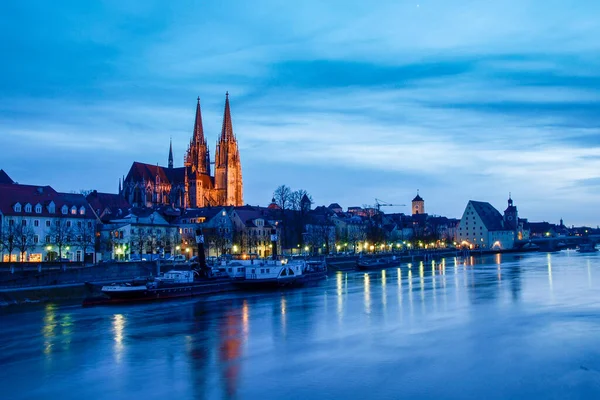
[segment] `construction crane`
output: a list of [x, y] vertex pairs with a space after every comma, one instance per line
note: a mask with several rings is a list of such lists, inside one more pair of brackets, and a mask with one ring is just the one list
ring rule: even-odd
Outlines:
[[375, 201], [375, 207], [377, 211], [377, 213], [380, 213], [380, 208], [383, 207], [403, 207], [407, 205], [403, 204], [392, 204], [376, 198]]

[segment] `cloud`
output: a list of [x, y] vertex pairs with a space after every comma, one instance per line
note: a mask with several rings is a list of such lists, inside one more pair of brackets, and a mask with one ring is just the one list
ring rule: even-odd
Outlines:
[[[360, 205], [377, 196], [393, 203], [408, 203], [418, 187], [427, 198], [428, 209], [437, 214], [459, 215], [470, 197], [502, 204], [511, 190], [522, 213], [533, 219], [556, 220], [563, 215], [568, 223], [594, 223], [595, 173], [600, 167], [600, 121], [599, 26], [595, 20], [600, 4], [533, 0], [491, 2], [424, 0], [418, 8], [410, 2], [382, 1], [374, 5], [360, 1], [307, 1], [296, 4], [275, 0], [254, 3], [226, 0], [222, 2], [107, 2], [92, 4], [74, 2], [68, 7], [7, 2], [0, 11], [0, 51], [8, 56], [0, 68], [0, 147], [6, 150], [2, 167], [19, 180], [47, 181], [66, 190], [92, 186], [109, 191], [134, 161], [165, 163], [169, 138], [173, 137], [176, 164], [180, 164], [191, 133], [196, 95], [201, 96], [205, 129], [212, 151], [220, 128], [225, 90], [230, 90], [234, 128], [241, 145], [247, 199], [255, 205], [270, 200], [272, 182], [302, 184], [319, 203], [336, 202]], [[579, 188], [586, 197], [573, 199], [572, 189]]]

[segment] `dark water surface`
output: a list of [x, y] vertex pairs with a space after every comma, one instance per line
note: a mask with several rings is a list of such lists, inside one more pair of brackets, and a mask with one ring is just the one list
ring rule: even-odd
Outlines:
[[31, 310], [0, 314], [0, 399], [173, 399], [378, 399], [413, 398], [447, 399], [600, 398], [600, 255], [564, 251], [559, 253], [445, 260], [441, 263], [415, 264], [381, 272], [339, 272], [317, 286], [281, 292], [219, 295], [182, 301], [90, 308], [50, 304]]

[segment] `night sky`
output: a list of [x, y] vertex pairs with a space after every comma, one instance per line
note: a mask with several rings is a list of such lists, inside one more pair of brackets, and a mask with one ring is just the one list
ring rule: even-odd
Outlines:
[[[49, 184], [61, 191], [87, 189], [114, 192], [134, 161], [166, 165], [171, 136], [176, 166], [181, 166], [193, 128], [196, 97], [200, 95], [206, 136], [213, 156], [220, 129], [226, 90], [230, 95], [233, 124], [241, 150], [245, 203], [267, 205], [276, 186], [283, 184], [310, 192], [317, 206], [339, 202], [343, 207], [373, 204], [376, 198], [408, 206], [418, 189], [428, 213], [460, 218], [468, 200], [488, 201], [502, 212], [510, 191], [522, 218], [556, 223], [562, 217], [567, 225], [600, 224], [600, 1], [506, 0], [492, 2], [476, 0], [284, 1], [119, 1], [3, 1], [0, 7], [0, 167], [20, 183]], [[389, 207], [385, 212], [410, 212], [410, 207]]]

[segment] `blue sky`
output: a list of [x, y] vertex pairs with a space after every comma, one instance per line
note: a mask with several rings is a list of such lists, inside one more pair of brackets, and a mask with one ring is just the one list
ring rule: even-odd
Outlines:
[[[276, 186], [283, 184], [310, 191], [317, 205], [338, 202], [344, 207], [373, 204], [375, 198], [408, 205], [419, 188], [428, 213], [460, 218], [468, 200], [488, 201], [502, 211], [510, 191], [522, 217], [532, 220], [596, 225], [600, 223], [600, 27], [600, 2], [571, 2], [551, 0], [504, 0], [500, 2], [431, 0], [329, 1], [184, 1], [145, 1], [7, 1], [0, 3], [0, 53], [0, 166], [20, 183], [49, 184], [63, 191], [93, 188], [103, 191], [116, 191], [119, 177], [127, 173], [132, 161], [166, 164], [169, 140], [172, 136], [176, 165], [180, 165], [192, 132], [196, 95], [201, 97], [205, 131], [212, 151], [220, 130], [225, 90], [230, 92], [234, 130], [241, 146], [246, 203], [267, 205]], [[410, 207], [396, 207], [386, 211], [408, 211]]]

